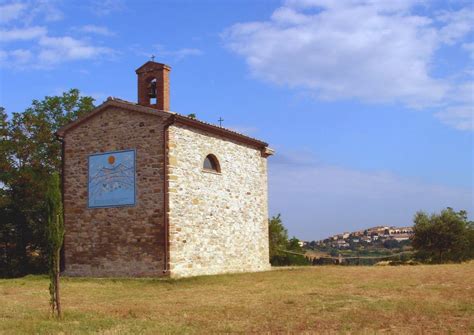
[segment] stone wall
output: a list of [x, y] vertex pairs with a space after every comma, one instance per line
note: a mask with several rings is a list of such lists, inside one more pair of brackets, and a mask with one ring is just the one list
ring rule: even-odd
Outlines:
[[[170, 268], [172, 277], [177, 277], [234, 272], [260, 271], [269, 269], [268, 243], [267, 172], [266, 158], [262, 157], [260, 150], [233, 142], [202, 131], [178, 125], [174, 125], [169, 128], [168, 157], [170, 253]], [[213, 154], [219, 159], [221, 174], [203, 171], [203, 161], [208, 154]]]
[[[164, 189], [163, 117], [119, 109], [114, 107], [98, 114], [67, 132], [65, 136], [65, 180], [64, 187], [65, 197], [64, 201], [66, 234], [65, 239], [65, 269], [67, 275], [94, 276], [155, 276], [163, 274], [164, 264]], [[88, 155], [96, 153], [127, 149], [136, 149], [136, 205], [131, 207], [101, 208], [88, 208], [87, 197]]]

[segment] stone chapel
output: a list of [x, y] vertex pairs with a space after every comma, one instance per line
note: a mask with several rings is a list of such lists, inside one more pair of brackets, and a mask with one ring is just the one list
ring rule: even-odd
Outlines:
[[112, 97], [86, 115], [61, 128], [57, 133], [63, 147], [63, 187], [65, 234], [63, 254], [65, 275], [74, 276], [161, 276], [180, 277], [223, 273], [260, 271], [269, 269], [267, 172], [267, 158], [273, 154], [267, 143], [230, 130], [169, 111], [169, 78], [171, 67], [150, 60], [136, 70], [138, 82], [138, 104]]

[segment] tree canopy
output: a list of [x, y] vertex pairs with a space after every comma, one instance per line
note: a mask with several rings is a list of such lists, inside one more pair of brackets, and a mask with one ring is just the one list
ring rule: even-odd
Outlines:
[[414, 229], [413, 246], [417, 253], [417, 257], [425, 261], [434, 263], [455, 262], [459, 262], [474, 258], [474, 222], [468, 221], [467, 212], [463, 210], [457, 212], [448, 207], [439, 214], [434, 213], [430, 215], [424, 212], [419, 212], [415, 215], [414, 222]]
[[304, 250], [300, 247], [299, 243], [300, 241], [295, 237], [288, 239], [288, 233], [282, 222], [280, 213], [269, 220], [269, 243], [270, 263], [273, 265], [308, 265], [311, 263], [301, 254], [304, 254]]
[[280, 213], [276, 216], [272, 217], [269, 221], [269, 248], [270, 258], [271, 260], [274, 256], [281, 255], [282, 250], [286, 250], [288, 245], [288, 233], [282, 222]]
[[55, 137], [55, 132], [64, 125], [90, 111], [94, 108], [94, 98], [81, 96], [79, 90], [73, 89], [58, 96], [48, 96], [41, 100], [34, 100], [29, 108], [20, 113], [13, 113], [10, 119], [4, 108], [0, 108], [0, 216], [2, 224], [0, 228], [0, 246], [3, 250], [0, 259], [0, 276], [15, 276], [35, 272], [47, 272], [47, 243], [46, 228], [47, 222], [46, 199], [46, 192], [51, 174], [55, 172], [60, 173], [61, 161], [61, 144]]

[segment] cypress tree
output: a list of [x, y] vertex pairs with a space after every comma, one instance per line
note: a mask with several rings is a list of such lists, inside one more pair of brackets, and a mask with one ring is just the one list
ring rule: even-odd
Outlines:
[[48, 218], [48, 231], [47, 229], [49, 246], [49, 265], [50, 287], [49, 285], [51, 311], [53, 315], [57, 315], [60, 319], [62, 315], [61, 310], [59, 281], [60, 277], [60, 251], [63, 243], [64, 233], [63, 211], [60, 184], [60, 179], [59, 174], [55, 172], [51, 176], [48, 185], [47, 195], [46, 195]]

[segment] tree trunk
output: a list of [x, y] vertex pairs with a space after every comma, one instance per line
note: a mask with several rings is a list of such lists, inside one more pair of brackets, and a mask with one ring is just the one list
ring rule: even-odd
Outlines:
[[60, 286], [59, 288], [60, 282], [60, 261], [59, 263], [60, 255], [60, 250], [56, 250], [55, 271], [55, 300], [58, 318], [62, 318], [61, 304], [60, 299]]

